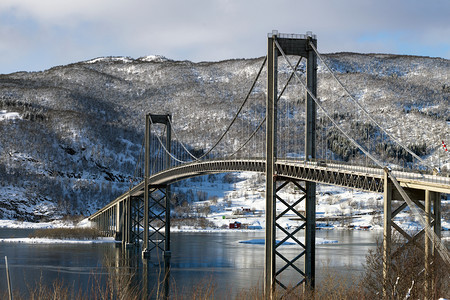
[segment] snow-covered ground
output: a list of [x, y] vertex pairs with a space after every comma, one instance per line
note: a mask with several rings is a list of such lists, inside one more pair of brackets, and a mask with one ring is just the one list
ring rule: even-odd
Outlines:
[[6, 228], [29, 229], [45, 229], [58, 228], [91, 227], [92, 224], [87, 218], [77, 223], [70, 221], [60, 220], [56, 220], [48, 222], [28, 222], [13, 220], [0, 220], [0, 228]]
[[[212, 183], [205, 177], [178, 187], [185, 192], [194, 186], [194, 192], [205, 192], [209, 200], [193, 202], [191, 210], [198, 210], [197, 216], [205, 218], [215, 224], [216, 228], [207, 228], [203, 230], [237, 230], [229, 229], [229, 225], [236, 222], [241, 224], [241, 230], [256, 230], [265, 228], [265, 208], [264, 179], [261, 174], [249, 173], [236, 173], [235, 176], [239, 179], [234, 183], [224, 183], [220, 176]], [[338, 229], [377, 230], [383, 228], [383, 201], [382, 194], [362, 192], [343, 188], [335, 186], [317, 185], [316, 206], [317, 229]], [[420, 230], [421, 226], [414, 218], [408, 208], [397, 215], [395, 219], [404, 230], [412, 232]], [[291, 205], [300, 199], [303, 194], [293, 186], [287, 186], [278, 195], [287, 203]], [[293, 229], [303, 223], [295, 213], [289, 211], [283, 215], [278, 222], [287, 229]], [[287, 207], [277, 200], [277, 214], [283, 213]], [[295, 208], [304, 216], [305, 204], [302, 200]], [[449, 220], [442, 219], [442, 230], [450, 230], [450, 224]], [[180, 231], [192, 231], [193, 227], [185, 226], [179, 226], [173, 230]], [[444, 199], [444, 203], [450, 201]]]
[[22, 118], [19, 113], [15, 112], [9, 112], [6, 110], [0, 110], [0, 121], [7, 120], [11, 120], [20, 119]]
[[62, 228], [68, 228], [77, 226], [78, 225], [71, 222], [66, 222], [59, 220], [57, 220], [49, 222], [42, 222], [38, 223], [34, 222], [26, 222], [14, 220], [0, 220], [0, 229], [2, 228], [6, 228], [29, 229], [39, 229]]

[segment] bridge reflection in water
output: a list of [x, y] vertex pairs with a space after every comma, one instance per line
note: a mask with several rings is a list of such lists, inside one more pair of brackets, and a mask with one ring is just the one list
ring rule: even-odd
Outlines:
[[[260, 231], [248, 232], [237, 231], [231, 232], [218, 232], [178, 232], [172, 233], [172, 250], [170, 295], [174, 298], [181, 296], [187, 297], [196, 289], [206, 290], [213, 289], [216, 297], [234, 299], [241, 291], [247, 291], [252, 288], [261, 287], [263, 275], [264, 259], [264, 245], [246, 244], [238, 243], [243, 240], [251, 240], [264, 238], [264, 232]], [[349, 280], [363, 273], [363, 265], [367, 251], [376, 247], [376, 240], [382, 237], [382, 231], [338, 230], [324, 230], [317, 233], [319, 238], [329, 242], [338, 240], [338, 243], [329, 243], [316, 246], [317, 268], [317, 283], [320, 284], [331, 273], [343, 280]], [[152, 255], [147, 261], [149, 268], [145, 269], [141, 254], [137, 247], [126, 247], [119, 244], [113, 251], [107, 251], [108, 257], [105, 261], [109, 271], [109, 278], [106, 282], [115, 282], [114, 287], [121, 287], [122, 295], [134, 295], [138, 292], [142, 294], [148, 291], [148, 298], [155, 298], [163, 292], [163, 279], [164, 267], [162, 263], [163, 259]], [[283, 251], [293, 255], [299, 251], [300, 247], [293, 245], [283, 246]], [[287, 272], [284, 277], [296, 276], [294, 272]], [[144, 289], [145, 279], [147, 285]], [[146, 279], [143, 274], [148, 274]], [[300, 236], [304, 236], [303, 230]]]

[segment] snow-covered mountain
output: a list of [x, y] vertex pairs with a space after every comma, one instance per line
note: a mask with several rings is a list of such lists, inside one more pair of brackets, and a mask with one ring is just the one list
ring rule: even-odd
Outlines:
[[[0, 219], [42, 220], [70, 213], [89, 214], [113, 199], [117, 195], [127, 190], [134, 176], [143, 139], [144, 119], [145, 113], [172, 114], [174, 125], [190, 147], [200, 149], [207, 147], [218, 137], [231, 120], [248, 91], [264, 58], [195, 63], [187, 61], [175, 61], [159, 56], [148, 56], [136, 59], [125, 57], [104, 57], [53, 68], [42, 72], [22, 72], [0, 75]], [[450, 81], [450, 60], [437, 58], [370, 54], [338, 53], [324, 55], [325, 60], [340, 80], [373, 117], [399, 139], [418, 151], [423, 158], [436, 165], [450, 162], [448, 153], [442, 153], [441, 140], [450, 141], [450, 116], [449, 111]], [[319, 60], [318, 77], [318, 95], [324, 107], [350, 132], [357, 134], [362, 129], [378, 137], [380, 132], [365, 124], [365, 116], [357, 112], [323, 64]], [[297, 84], [287, 89], [282, 100], [290, 103], [292, 112], [302, 116], [304, 93], [301, 86]], [[352, 160], [347, 155], [350, 146], [339, 140], [335, 133], [331, 130], [324, 134], [329, 141], [328, 150], [337, 159]], [[266, 75], [264, 70], [252, 94], [254, 116], [264, 113]], [[290, 74], [288, 64], [280, 57], [280, 87]], [[390, 153], [395, 153], [397, 162], [408, 159], [394, 148], [389, 148]], [[253, 116], [249, 115], [246, 121], [251, 123]], [[304, 64], [300, 64], [299, 71], [304, 70]], [[323, 119], [323, 114], [319, 111], [318, 116]]]

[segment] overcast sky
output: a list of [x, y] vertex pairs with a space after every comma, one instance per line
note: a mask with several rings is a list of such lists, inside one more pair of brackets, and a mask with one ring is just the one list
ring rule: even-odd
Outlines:
[[325, 53], [347, 51], [367, 53], [391, 53], [439, 57], [450, 59], [450, 0], [315, 0], [311, 1], [291, 0], [135, 0], [0, 0], [0, 74], [22, 71], [40, 71], [56, 66], [103, 56], [127, 56], [135, 58], [157, 54], [174, 60], [214, 61], [232, 58], [246, 58], [259, 57], [266, 54], [267, 34], [275, 28], [281, 33], [304, 33], [309, 30], [317, 34], [319, 51]]

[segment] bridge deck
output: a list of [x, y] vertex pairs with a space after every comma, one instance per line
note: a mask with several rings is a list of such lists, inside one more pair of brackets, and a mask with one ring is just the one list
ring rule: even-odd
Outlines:
[[[289, 178], [299, 180], [311, 181], [324, 184], [334, 185], [371, 192], [383, 193], [384, 169], [373, 167], [354, 166], [336, 163], [330, 163], [310, 162], [295, 160], [278, 160], [275, 167], [277, 176], [281, 178]], [[213, 160], [189, 163], [177, 166], [160, 172], [153, 175], [149, 178], [149, 185], [154, 186], [170, 184], [177, 181], [192, 177], [210, 174], [233, 172], [254, 172], [265, 173], [265, 160], [261, 159], [237, 159], [235, 160]], [[397, 171], [393, 171], [394, 175], [400, 183], [406, 190], [415, 191], [423, 191], [427, 190], [446, 194], [450, 193], [450, 178], [446, 177], [426, 174]], [[108, 209], [131, 196], [139, 196], [143, 194], [144, 188], [144, 182], [142, 181], [125, 193], [121, 195], [88, 218], [91, 220], [95, 218], [103, 212]]]

